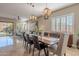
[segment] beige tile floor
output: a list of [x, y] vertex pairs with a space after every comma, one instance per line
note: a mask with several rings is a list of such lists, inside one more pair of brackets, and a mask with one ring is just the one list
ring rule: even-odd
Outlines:
[[[15, 46], [8, 46], [4, 48], [0, 48], [0, 56], [31, 56], [33, 54], [31, 53], [30, 54], [28, 53], [28, 49], [26, 49], [23, 47], [18, 45], [16, 47]], [[75, 49], [75, 48], [67, 48], [66, 54], [67, 56], [79, 56], [79, 50]], [[35, 51], [35, 56], [37, 56], [38, 52], [37, 50]], [[44, 56], [44, 53], [41, 51], [41, 56]], [[50, 56], [52, 56], [52, 52], [50, 52]], [[32, 51], [31, 51], [32, 52]]]
[[[25, 48], [24, 47], [21, 40], [17, 40], [18, 43], [14, 45], [1, 48], [0, 49], [0, 56], [32, 56], [32, 53], [30, 53], [29, 55], [28, 50], [29, 49]], [[66, 53], [67, 56], [79, 56], [79, 49], [73, 48], [67, 48]], [[35, 50], [35, 56], [39, 55], [38, 54], [38, 52], [39, 51]], [[45, 52], [41, 51], [41, 56], [44, 56], [44, 53]], [[51, 52], [49, 54], [51, 57], [53, 53]], [[31, 50], [31, 52], [32, 52], [32, 51]]]
[[67, 48], [67, 51], [66, 49], [67, 56], [79, 56], [79, 49], [75, 48]]

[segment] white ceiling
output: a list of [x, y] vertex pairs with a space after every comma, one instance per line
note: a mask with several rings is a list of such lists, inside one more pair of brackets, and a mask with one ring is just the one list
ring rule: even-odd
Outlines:
[[[43, 10], [46, 6], [46, 4], [44, 3], [37, 3], [33, 4], [36, 6], [34, 8], [28, 4], [26, 3], [0, 3], [0, 16], [8, 17], [12, 18], [13, 16], [13, 18], [18, 16], [23, 17], [30, 17], [28, 16], [33, 15], [40, 16], [42, 14]], [[49, 3], [48, 2], [47, 7], [53, 10], [54, 11], [62, 8], [73, 4], [74, 3]]]

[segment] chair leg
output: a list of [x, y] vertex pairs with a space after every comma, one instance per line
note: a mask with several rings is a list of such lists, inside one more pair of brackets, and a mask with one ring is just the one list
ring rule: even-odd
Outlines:
[[38, 56], [40, 56], [40, 51], [42, 50], [39, 50]]
[[28, 48], [28, 43], [26, 45]]
[[66, 56], [66, 53], [64, 53], [64, 56]]
[[26, 47], [26, 43], [25, 41], [25, 45]]
[[24, 40], [24, 48], [26, 48], [26, 42]]
[[23, 39], [23, 45], [25, 45], [25, 41]]
[[47, 47], [47, 56], [49, 56], [49, 51]]
[[31, 44], [29, 47], [29, 54], [31, 51]]
[[46, 52], [45, 47], [44, 49], [45, 57], [47, 55]]
[[28, 45], [28, 44], [29, 43], [25, 42], [24, 48], [27, 49]]
[[35, 48], [33, 46], [33, 54], [32, 54], [34, 57], [34, 52]]

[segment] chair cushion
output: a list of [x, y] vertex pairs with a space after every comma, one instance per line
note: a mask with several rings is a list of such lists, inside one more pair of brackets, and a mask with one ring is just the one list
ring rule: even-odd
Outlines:
[[59, 38], [55, 38], [51, 37], [50, 39], [50, 43], [53, 44], [55, 44], [59, 42]]
[[52, 45], [50, 46], [52, 49], [57, 50], [57, 44]]

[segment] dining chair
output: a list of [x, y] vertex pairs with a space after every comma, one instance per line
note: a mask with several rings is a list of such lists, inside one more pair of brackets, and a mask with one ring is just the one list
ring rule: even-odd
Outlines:
[[39, 51], [38, 56], [40, 56], [41, 49], [42, 51], [44, 48], [44, 52], [47, 57], [48, 55], [48, 49], [45, 49], [49, 47], [44, 43], [39, 41], [37, 36], [33, 36], [33, 41], [34, 45], [33, 50], [33, 54], [31, 55], [35, 56], [34, 55], [35, 48]]
[[29, 34], [26, 34], [27, 38], [27, 47], [29, 44], [29, 54], [31, 51], [31, 46], [33, 45], [33, 41], [31, 37], [30, 38]]
[[65, 56], [66, 55], [66, 51], [68, 39], [69, 35], [67, 34], [63, 35], [65, 34], [60, 34], [60, 38], [57, 46], [57, 49], [52, 50], [54, 56], [55, 55], [60, 56], [64, 55]]
[[70, 33], [66, 33], [65, 35], [64, 33], [64, 38], [62, 47], [61, 54], [62, 55], [66, 56], [66, 51], [68, 42], [69, 34]]
[[48, 32], [44, 32], [44, 36], [48, 37]]
[[[23, 37], [24, 41], [23, 39], [24, 47], [26, 47], [26, 45], [28, 48], [27, 37], [26, 39], [25, 32], [23, 32]], [[25, 44], [27, 43], [27, 45]]]

